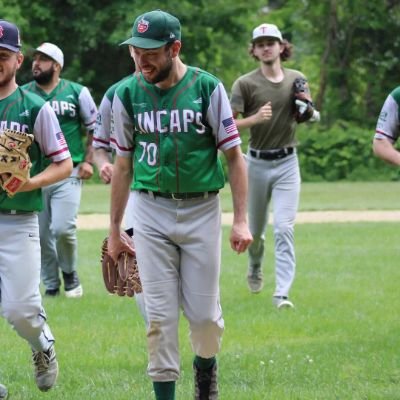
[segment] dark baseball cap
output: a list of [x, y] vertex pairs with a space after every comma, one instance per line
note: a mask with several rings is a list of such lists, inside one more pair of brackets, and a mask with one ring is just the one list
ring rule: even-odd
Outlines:
[[14, 52], [19, 52], [21, 47], [20, 37], [18, 27], [12, 23], [5, 20], [0, 20], [0, 48], [5, 48]]
[[143, 14], [136, 18], [132, 30], [132, 37], [121, 44], [128, 44], [140, 48], [149, 49], [162, 47], [164, 45], [181, 39], [181, 28], [179, 20], [177, 18], [170, 14], [161, 10], [155, 10]]

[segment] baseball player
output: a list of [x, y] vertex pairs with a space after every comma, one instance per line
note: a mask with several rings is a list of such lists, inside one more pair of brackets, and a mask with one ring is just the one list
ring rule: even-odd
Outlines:
[[375, 155], [388, 163], [393, 165], [400, 166], [400, 152], [396, 149], [395, 145], [399, 137], [400, 131], [399, 132], [400, 86], [392, 90], [392, 91], [387, 97], [382, 107], [377, 123], [373, 143], [373, 150]]
[[[111, 111], [112, 101], [117, 87], [123, 82], [133, 75], [130, 75], [110, 86], [107, 90], [103, 97], [99, 107], [95, 130], [93, 137], [94, 161], [99, 171], [99, 174], [104, 183], [109, 184], [111, 181], [113, 169], [110, 141], [111, 129]], [[125, 210], [125, 214], [124, 219], [126, 228], [130, 228], [133, 226], [132, 215], [132, 203], [133, 193], [131, 190], [129, 197], [127, 206]], [[147, 321], [143, 293], [135, 293], [136, 303], [146, 323]]]
[[[20, 50], [21, 46], [18, 28], [11, 22], [0, 20], [0, 135], [6, 128], [34, 135], [34, 140], [30, 147], [29, 152], [32, 164], [30, 171], [31, 178], [25, 183], [16, 195], [10, 198], [2, 188], [0, 190], [0, 296], [1, 314], [22, 338], [26, 340], [31, 348], [35, 372], [36, 384], [41, 391], [47, 391], [55, 384], [58, 372], [58, 365], [54, 345], [54, 337], [47, 323], [39, 289], [40, 281], [40, 265], [41, 261], [39, 237], [38, 214], [42, 207], [41, 188], [66, 178], [72, 172], [72, 161], [56, 116], [49, 104], [39, 97], [20, 88], [16, 82], [16, 73], [23, 61], [23, 56]], [[7, 395], [6, 388], [1, 384], [0, 393], [4, 399]], [[44, 156], [53, 162], [44, 165]]]
[[109, 252], [115, 260], [121, 251], [133, 251], [120, 237], [120, 227], [133, 176], [133, 222], [136, 252], [143, 288], [148, 321], [147, 332], [149, 356], [148, 373], [153, 383], [155, 399], [175, 400], [175, 383], [179, 376], [179, 364], [178, 331], [180, 307], [189, 323], [191, 345], [194, 353], [195, 399], [218, 399], [216, 354], [219, 353], [224, 325], [219, 296], [219, 283], [221, 243], [221, 212], [218, 192], [224, 185], [224, 175], [217, 151], [222, 150], [227, 159], [234, 206], [234, 220], [230, 237], [231, 247], [239, 253], [244, 252], [252, 239], [246, 222], [246, 196], [247, 186], [246, 169], [240, 148], [240, 140], [225, 89], [219, 80], [203, 70], [185, 65], [179, 57], [181, 46], [181, 29], [179, 19], [159, 9], [139, 16], [134, 23], [131, 38], [125, 41], [141, 72], [119, 85], [114, 96], [112, 111], [114, 126], [111, 141], [116, 151], [111, 192], [111, 218]]
[[[60, 48], [51, 43], [42, 43], [35, 51], [32, 65], [33, 81], [22, 87], [38, 95], [50, 103], [58, 118], [72, 156], [74, 168], [71, 175], [66, 179], [43, 189], [44, 201], [44, 208], [39, 217], [42, 254], [42, 279], [46, 289], [45, 295], [50, 296], [59, 295], [61, 282], [58, 271], [61, 270], [63, 278], [65, 295], [69, 298], [81, 297], [84, 292], [77, 273], [77, 246], [76, 225], [81, 196], [82, 179], [89, 179], [93, 173], [92, 136], [96, 121], [97, 107], [88, 89], [79, 84], [59, 77], [64, 64], [64, 56]], [[82, 126], [86, 129], [87, 135], [85, 148], [82, 135]]]
[[111, 183], [113, 165], [112, 160], [112, 150], [110, 145], [111, 123], [111, 110], [112, 102], [116, 88], [125, 80], [132, 76], [128, 74], [128, 76], [115, 83], [108, 88], [103, 97], [99, 106], [95, 128], [93, 138], [94, 161], [99, 171], [99, 176], [105, 184]]
[[[295, 70], [283, 68], [282, 63], [290, 57], [292, 47], [289, 42], [283, 39], [280, 30], [274, 24], [262, 24], [254, 29], [249, 54], [259, 62], [259, 68], [242, 76], [234, 82], [231, 97], [231, 104], [238, 128], [250, 128], [249, 150], [246, 157], [248, 167], [249, 195], [248, 212], [250, 229], [254, 239], [248, 251], [249, 258], [247, 278], [249, 289], [255, 294], [263, 289], [263, 274], [262, 267], [264, 255], [264, 243], [270, 203], [273, 202], [274, 222], [275, 256], [276, 285], [273, 297], [273, 302], [277, 308], [293, 307], [293, 303], [288, 298], [295, 274], [294, 224], [298, 207], [300, 188], [300, 174], [296, 151], [297, 141], [295, 137], [297, 122], [295, 117], [299, 111], [295, 109], [294, 84], [296, 78], [304, 78], [303, 74]], [[319, 119], [319, 113], [315, 115], [315, 119]], [[310, 118], [314, 115], [312, 108]], [[241, 113], [243, 118], [238, 118]]]

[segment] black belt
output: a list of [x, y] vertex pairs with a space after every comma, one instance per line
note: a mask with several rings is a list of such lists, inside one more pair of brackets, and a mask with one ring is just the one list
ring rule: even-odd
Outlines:
[[34, 211], [30, 211], [16, 210], [12, 210], [0, 209], [0, 214], [11, 215], [26, 215], [35, 213]]
[[143, 189], [140, 189], [139, 192], [141, 193], [145, 193], [152, 197], [159, 197], [168, 199], [179, 200], [201, 199], [201, 198], [205, 199], [209, 197], [211, 195], [215, 195], [219, 193], [219, 191], [198, 192], [178, 193], [172, 193], [156, 192]]
[[274, 160], [283, 158], [291, 154], [293, 154], [295, 148], [291, 147], [287, 147], [285, 148], [278, 149], [272, 150], [252, 150], [251, 148], [249, 152], [252, 157], [267, 160]]

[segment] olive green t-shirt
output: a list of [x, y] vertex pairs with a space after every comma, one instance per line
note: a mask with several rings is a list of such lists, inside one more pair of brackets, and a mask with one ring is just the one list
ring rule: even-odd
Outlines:
[[255, 114], [259, 108], [268, 102], [271, 102], [272, 112], [272, 118], [262, 123], [255, 125], [250, 128], [250, 134], [249, 145], [251, 149], [262, 150], [273, 149], [285, 147], [292, 147], [297, 145], [295, 134], [297, 123], [294, 118], [295, 108], [293, 94], [293, 83], [296, 78], [301, 77], [305, 78], [303, 74], [295, 70], [283, 68], [284, 78], [281, 82], [277, 83], [272, 82], [265, 78], [260, 68], [238, 78], [233, 84], [231, 96], [231, 104], [233, 111], [241, 114], [245, 118]]

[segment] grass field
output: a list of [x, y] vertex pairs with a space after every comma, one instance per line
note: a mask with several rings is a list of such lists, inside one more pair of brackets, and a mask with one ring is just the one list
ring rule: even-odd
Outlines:
[[[398, 223], [376, 223], [304, 224], [296, 226], [297, 277], [291, 293], [296, 309], [277, 311], [271, 304], [274, 277], [271, 232], [267, 231], [267, 259], [265, 263], [265, 289], [256, 296], [249, 293], [245, 282], [246, 256], [233, 254], [228, 245], [228, 229], [224, 228], [221, 298], [226, 327], [219, 362], [220, 400], [400, 400], [399, 308], [398, 286], [400, 282]], [[83, 299], [45, 299], [44, 304], [57, 341], [56, 348], [60, 365], [60, 375], [56, 387], [46, 395], [38, 391], [33, 381], [29, 347], [0, 319], [0, 381], [8, 385], [11, 395], [10, 400], [34, 400], [38, 399], [65, 400], [107, 399], [116, 400], [153, 400], [152, 386], [145, 373], [147, 358], [144, 325], [133, 299], [109, 296], [103, 287], [99, 263], [99, 249], [105, 230], [79, 231], [79, 269], [85, 292]], [[347, 185], [342, 191], [331, 184], [319, 189], [315, 186], [310, 187], [310, 203], [317, 202], [314, 195], [322, 193], [325, 200], [336, 198], [339, 209], [357, 198], [365, 197], [366, 208], [374, 208], [381, 201], [383, 209], [394, 209], [396, 202], [389, 194], [378, 194], [373, 185], [360, 196], [361, 186], [352, 194]], [[182, 376], [177, 385], [177, 400], [191, 400], [193, 391], [191, 364], [192, 360], [186, 322], [182, 317], [180, 331]], [[97, 193], [88, 203], [96, 204], [100, 197]], [[347, 199], [343, 192], [350, 193], [351, 199]]]
[[[399, 209], [400, 189], [400, 182], [343, 182], [339, 183], [302, 183], [299, 211], [346, 210], [395, 210]], [[84, 214], [93, 213], [109, 213], [109, 205], [110, 185], [88, 184], [84, 186], [81, 205], [80, 212]], [[231, 198], [228, 184], [221, 192], [222, 207], [224, 211], [232, 211]]]

